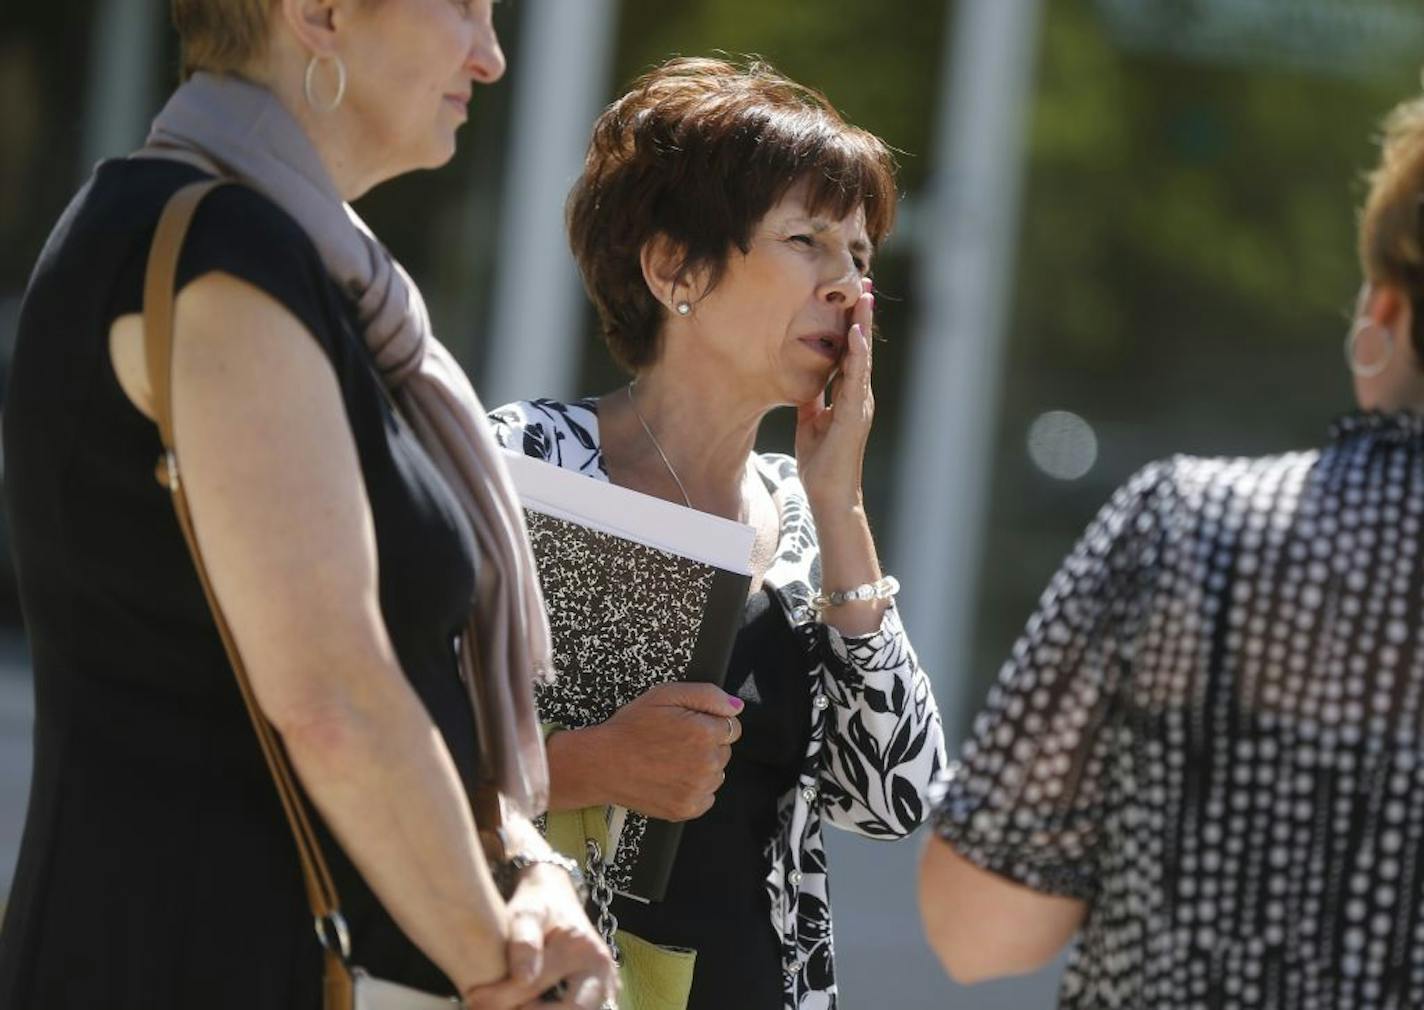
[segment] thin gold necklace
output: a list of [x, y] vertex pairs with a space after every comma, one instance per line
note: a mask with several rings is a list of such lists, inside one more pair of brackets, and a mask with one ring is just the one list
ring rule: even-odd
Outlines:
[[677, 485], [684, 499], [685, 505], [689, 508], [693, 508], [690, 499], [683, 483], [654, 434], [650, 426], [637, 407], [633, 388], [637, 380], [635, 379], [626, 386], [627, 398], [634, 413], [651, 443], [657, 452], [669, 473]]

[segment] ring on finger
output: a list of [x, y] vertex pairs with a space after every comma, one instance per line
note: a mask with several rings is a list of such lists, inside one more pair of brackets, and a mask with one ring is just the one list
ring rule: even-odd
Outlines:
[[728, 728], [728, 733], [726, 741], [726, 745], [730, 745], [735, 741], [737, 733], [737, 727], [735, 721], [730, 717], [725, 717]]

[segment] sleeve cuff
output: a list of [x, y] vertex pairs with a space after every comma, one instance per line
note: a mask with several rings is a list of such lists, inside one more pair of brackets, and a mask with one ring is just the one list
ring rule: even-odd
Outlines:
[[961, 857], [983, 870], [1035, 891], [1090, 902], [1097, 893], [1096, 874], [1081, 862], [1055, 858], [1048, 850], [1033, 851], [1031, 846], [1015, 846], [1010, 839], [984, 837], [991, 833], [998, 834], [991, 828], [985, 829], [982, 807], [962, 786], [962, 775], [955, 775], [953, 764], [947, 774], [931, 786], [931, 801], [934, 806], [929, 820], [936, 836], [952, 846]]
[[879, 627], [874, 631], [859, 635], [845, 635], [831, 625], [823, 623], [828, 639], [838, 654], [848, 654], [861, 649], [877, 650], [897, 638], [904, 635], [904, 629], [895, 603], [892, 599], [882, 614]]

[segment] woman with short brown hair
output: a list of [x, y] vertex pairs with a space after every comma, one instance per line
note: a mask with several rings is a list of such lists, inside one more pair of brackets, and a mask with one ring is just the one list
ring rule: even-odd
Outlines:
[[[861, 463], [872, 417], [870, 259], [895, 217], [894, 163], [881, 140], [844, 122], [825, 97], [757, 63], [742, 67], [711, 59], [677, 59], [646, 74], [600, 116], [568, 210], [571, 243], [612, 355], [633, 381], [596, 399], [520, 401], [494, 412], [502, 443], [586, 475], [754, 526], [753, 585], [723, 691], [705, 683], [656, 686], [600, 724], [550, 736], [551, 811], [616, 804], [659, 818], [688, 821], [665, 901], [651, 905], [614, 899], [618, 923], [643, 940], [696, 951], [689, 1007], [760, 1010], [831, 1007], [836, 993], [823, 823], [888, 840], [910, 834], [925, 815], [924, 791], [943, 758], [942, 733], [934, 701], [891, 599], [897, 586], [880, 569], [861, 498]], [[782, 405], [797, 409], [796, 456], [755, 453], [762, 417]]]
[[[529, 685], [548, 655], [547, 633], [516, 508], [470, 384], [431, 333], [419, 292], [347, 203], [391, 176], [449, 161], [475, 85], [497, 81], [505, 66], [485, 0], [175, 0], [187, 79], [170, 98], [138, 156], [104, 162], [65, 212], [40, 257], [22, 307], [5, 408], [5, 490], [37, 687], [34, 777], [21, 856], [0, 939], [0, 1005], [17, 1008], [314, 1008], [322, 1003], [322, 944], [313, 932], [292, 837], [165, 488], [154, 479], [161, 448], [144, 341], [144, 272], [159, 215], [176, 192], [217, 174], [243, 183], [214, 190], [198, 208], [178, 264], [173, 310], [172, 411], [180, 473], [203, 557], [262, 714], [274, 727], [315, 812], [358, 964], [383, 979], [483, 1008], [525, 1007], [562, 982], [567, 1004], [594, 1008], [615, 986], [608, 954], [588, 924], [567, 874], [522, 815], [506, 822], [517, 863], [487, 865], [466, 788], [487, 777], [527, 816], [542, 808], [546, 770]], [[478, 728], [467, 689], [476, 662], [493, 700]], [[514, 887], [507, 905], [493, 886], [496, 870]]]

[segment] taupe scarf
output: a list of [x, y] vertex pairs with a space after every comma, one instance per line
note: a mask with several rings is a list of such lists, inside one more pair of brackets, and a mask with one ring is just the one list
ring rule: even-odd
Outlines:
[[419, 289], [336, 190], [314, 146], [298, 122], [268, 89], [234, 77], [199, 73], [178, 88], [153, 123], [142, 156], [168, 157], [213, 168], [258, 190], [293, 217], [310, 236], [331, 278], [352, 300], [367, 345], [393, 400], [459, 501], [472, 527], [480, 554], [474, 607], [460, 644], [459, 661], [476, 716], [484, 764], [507, 801], [531, 816], [547, 806], [547, 764], [533, 698], [532, 683], [553, 675], [549, 631], [521, 509], [486, 420], [486, 413], [463, 370], [433, 333]]

